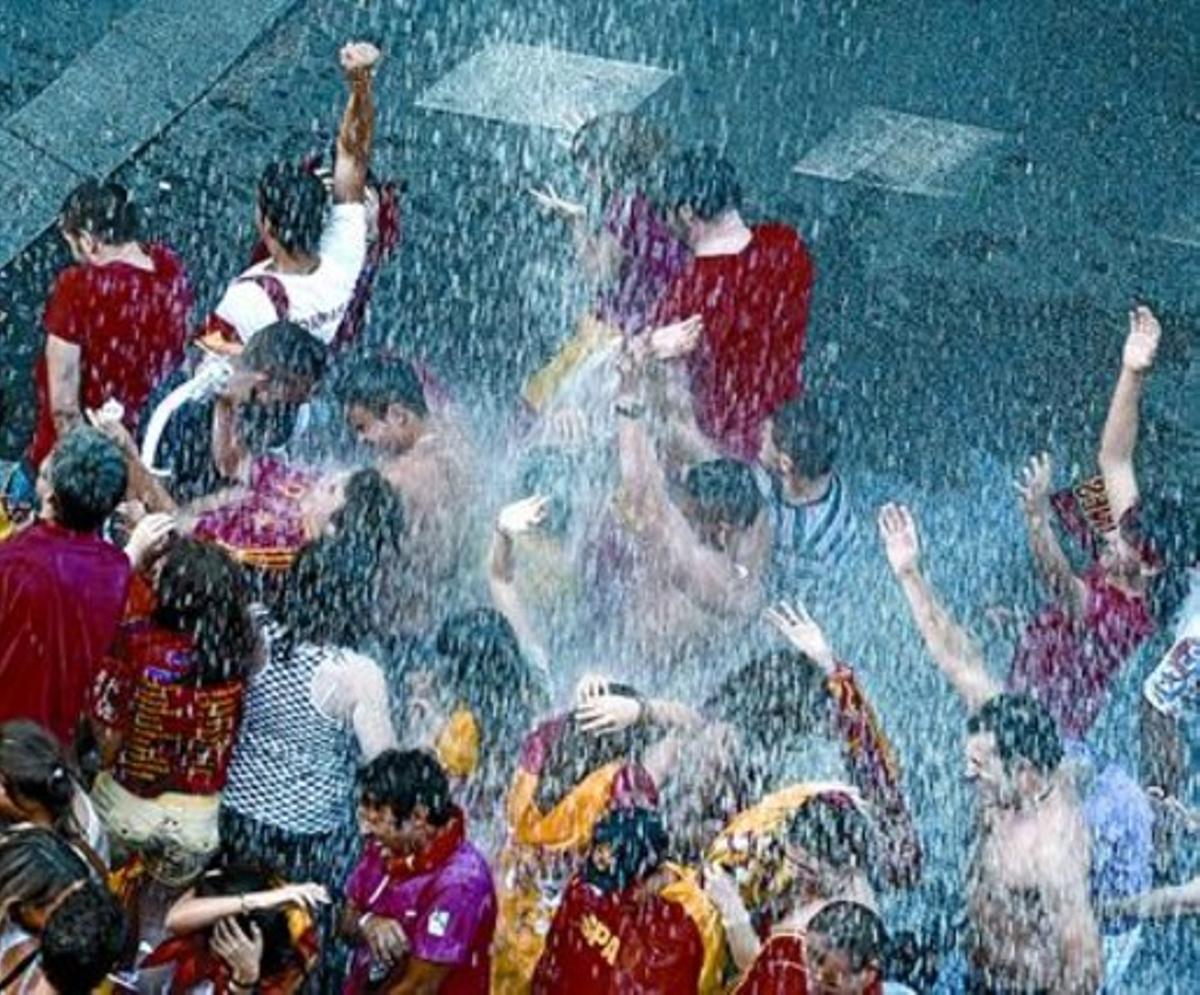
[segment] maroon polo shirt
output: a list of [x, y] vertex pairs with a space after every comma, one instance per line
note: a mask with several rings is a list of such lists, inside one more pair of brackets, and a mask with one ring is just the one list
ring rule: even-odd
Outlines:
[[125, 554], [95, 534], [78, 533], [49, 522], [37, 522], [0, 545], [0, 721], [24, 717], [41, 723], [65, 745], [70, 745], [93, 678], [114, 637], [128, 592], [131, 569]]

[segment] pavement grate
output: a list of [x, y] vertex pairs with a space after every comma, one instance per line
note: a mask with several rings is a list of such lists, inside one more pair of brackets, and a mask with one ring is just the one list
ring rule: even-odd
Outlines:
[[496, 43], [484, 48], [448, 72], [420, 96], [415, 105], [424, 109], [523, 125], [567, 131], [573, 115], [588, 119], [610, 112], [631, 112], [675, 75], [673, 71], [647, 65], [614, 60], [546, 47], [511, 43]]
[[794, 166], [794, 172], [839, 182], [853, 182], [923, 196], [957, 196], [966, 193], [979, 170], [993, 161], [1006, 137], [1004, 132], [942, 119], [919, 116], [877, 107], [861, 108], [810, 151]]
[[1195, 194], [1183, 208], [1171, 216], [1155, 237], [1159, 240], [1168, 243], [1193, 248], [1200, 248], [1200, 194]]

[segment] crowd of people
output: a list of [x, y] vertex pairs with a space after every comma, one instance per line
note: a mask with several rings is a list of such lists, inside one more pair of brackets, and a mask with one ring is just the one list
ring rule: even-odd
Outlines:
[[[1187, 867], [1188, 837], [1199, 829], [1187, 725], [1200, 700], [1200, 590], [1194, 517], [1141, 493], [1134, 467], [1142, 396], [1163, 332], [1151, 309], [1134, 308], [1097, 452], [1097, 476], [1056, 491], [1050, 456], [1035, 454], [1015, 479], [1046, 607], [1028, 621], [1003, 681], [930, 583], [915, 512], [891, 502], [866, 519], [838, 462], [839, 420], [803, 373], [814, 262], [794, 227], [744, 220], [736, 169], [711, 146], [674, 152], [654, 125], [628, 114], [577, 122], [570, 149], [600, 214], [547, 188], [531, 191], [535, 207], [563, 220], [592, 296], [577, 325], [528, 377], [507, 418], [475, 425], [449, 382], [421, 362], [371, 345], [369, 297], [396, 238], [396, 189], [371, 173], [376, 47], [352, 42], [339, 53], [349, 92], [329, 171], [312, 162], [269, 165], [257, 188], [253, 261], [199, 323], [185, 260], [145, 235], [129, 192], [114, 183], [86, 181], [65, 200], [58, 223], [75, 261], [58, 275], [44, 309], [35, 434], [24, 457], [5, 470], [0, 543], [0, 992], [37, 992], [652, 993], [867, 995], [921, 991], [1092, 993], [1117, 990], [1149, 919], [1200, 910], [1200, 871]], [[921, 887], [929, 862], [906, 779], [884, 726], [892, 719], [810, 610], [862, 558], [889, 569], [928, 656], [963, 703], [963, 766], [977, 797], [959, 927], [889, 921], [890, 893]], [[1107, 759], [1088, 740], [1118, 677], [1144, 667], [1141, 750]]]

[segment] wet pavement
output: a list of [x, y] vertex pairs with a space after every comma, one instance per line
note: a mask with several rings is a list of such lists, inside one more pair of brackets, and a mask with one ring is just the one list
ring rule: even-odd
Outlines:
[[[307, 0], [251, 49], [208, 95], [117, 172], [146, 208], [149, 226], [183, 251], [206, 307], [240, 266], [250, 241], [254, 177], [268, 160], [330, 147], [343, 94], [333, 54], [343, 38], [361, 35], [381, 42], [389, 57], [379, 81], [378, 173], [407, 180], [402, 257], [379, 280], [370, 337], [426, 359], [478, 410], [500, 409], [573, 321], [579, 305], [565, 232], [537, 214], [523, 190], [547, 178], [578, 190], [565, 153], [547, 129], [417, 107], [420, 95], [491, 42], [539, 45], [673, 72], [640, 106], [682, 141], [719, 141], [743, 173], [750, 217], [789, 220], [809, 238], [820, 271], [810, 326], [808, 383], [836, 400], [847, 421], [844, 473], [866, 507], [892, 495], [911, 498], [927, 530], [933, 578], [982, 635], [1000, 671], [1012, 645], [984, 619], [983, 608], [997, 604], [1028, 611], [1038, 602], [1008, 478], [1031, 452], [1049, 447], [1065, 477], [1089, 472], [1132, 300], [1149, 301], [1163, 317], [1164, 342], [1149, 394], [1142, 461], [1152, 487], [1195, 478], [1199, 451], [1184, 448], [1198, 418], [1197, 338], [1200, 334], [1200, 63], [1200, 2], [1116, 2], [781, 2], [414, 4]], [[831, 638], [861, 665], [904, 755], [918, 812], [933, 841], [933, 883], [905, 908], [914, 915], [957, 871], [966, 822], [936, 818], [967, 803], [957, 779], [958, 728], [964, 716], [920, 650], [880, 561], [868, 565], [858, 601], [829, 607]], [[63, 252], [46, 237], [0, 274], [1, 334], [7, 353], [3, 447], [18, 449], [31, 423], [28, 394], [38, 309]], [[84, 50], [129, 3], [91, 4], [65, 37], [46, 30], [32, 57], [19, 48], [0, 112], [15, 112], [62, 68], [64, 50]], [[1124, 991], [1190, 991], [1200, 986], [1200, 947], [1190, 926], [1155, 930]], [[514, 83], [504, 99], [528, 116], [540, 97]], [[1123, 697], [1132, 700], [1145, 660], [1132, 663]]]

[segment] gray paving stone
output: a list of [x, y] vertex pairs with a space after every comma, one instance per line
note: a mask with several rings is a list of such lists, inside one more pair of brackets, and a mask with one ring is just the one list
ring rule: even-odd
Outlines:
[[918, 116], [878, 107], [860, 108], [800, 160], [794, 171], [839, 182], [854, 181], [883, 188], [929, 196], [945, 196], [963, 194], [980, 169], [993, 159], [1006, 137], [1003, 132], [942, 119]]
[[[296, 4], [297, 0], [210, 0], [204, 4], [183, 3], [178, 0], [144, 0], [34, 98], [4, 122], [0, 158], [6, 167], [0, 186], [5, 203], [23, 205], [0, 222], [0, 265], [4, 265], [50, 222], [63, 196], [82, 175], [104, 176], [112, 172], [205, 93], [267, 28]], [[31, 169], [31, 159], [42, 165]]]
[[79, 179], [78, 175], [11, 133], [0, 129], [0, 202], [6, 206], [0, 214], [0, 260], [9, 260], [54, 220], [61, 200], [60, 191], [67, 192]]
[[6, 128], [84, 174], [106, 175], [146, 141], [164, 128], [183, 107], [182, 103], [168, 101], [166, 84], [152, 82], [160, 75], [154, 55], [119, 35], [110, 32], [90, 51], [75, 62], [45, 90], [6, 121]]
[[417, 107], [512, 123], [563, 130], [572, 114], [588, 118], [611, 112], [631, 112], [671, 78], [674, 72], [653, 66], [607, 59], [548, 47], [498, 42], [485, 48], [451, 70], [418, 98]]
[[135, 43], [154, 57], [160, 79], [173, 81], [175, 88], [190, 88], [189, 102], [226, 70], [260, 34], [296, 4], [297, 0], [221, 0], [217, 2], [189, 3], [178, 0], [146, 0], [115, 25], [114, 34]]

